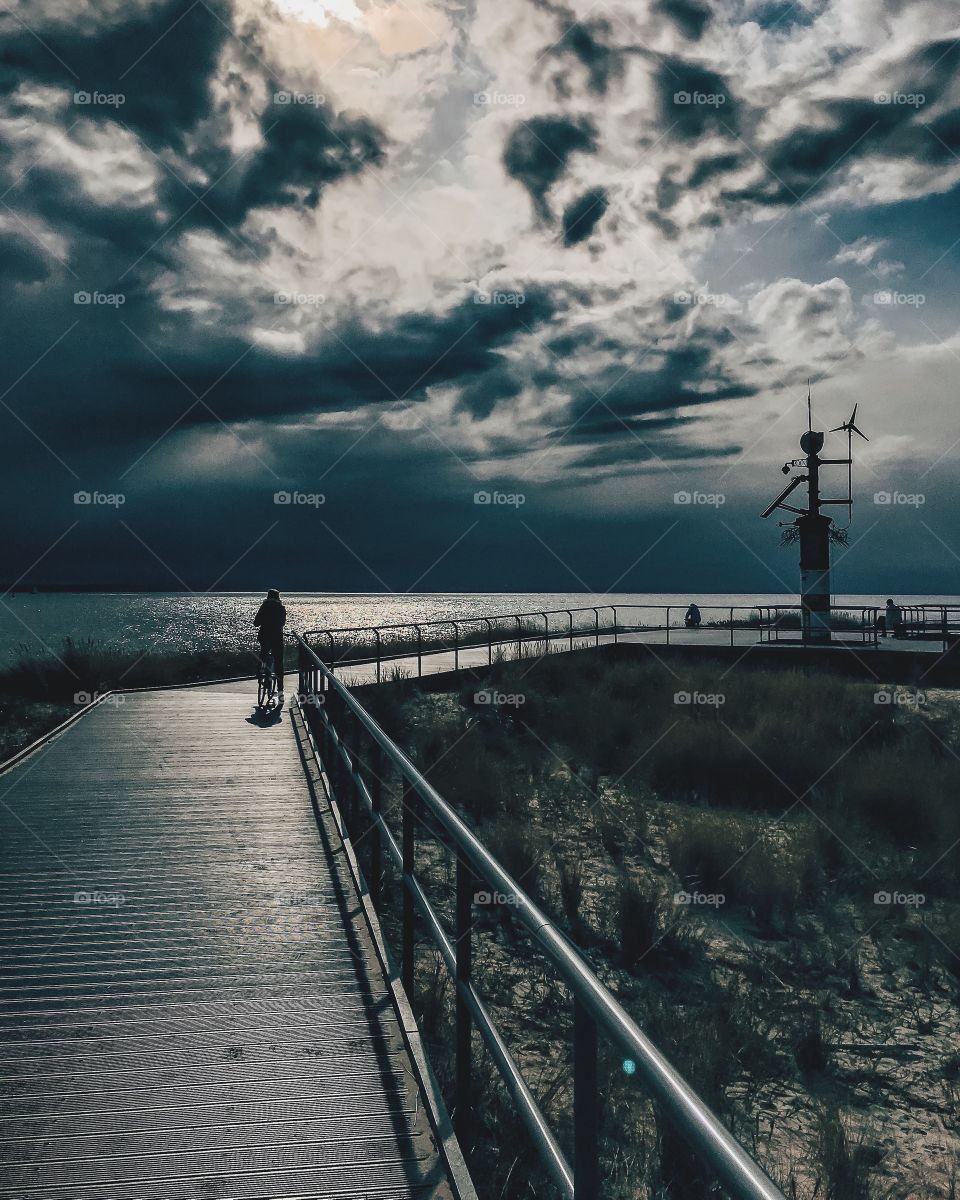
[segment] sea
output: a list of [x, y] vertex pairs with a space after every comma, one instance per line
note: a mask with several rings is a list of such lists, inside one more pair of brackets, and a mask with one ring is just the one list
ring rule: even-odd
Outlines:
[[[6, 664], [22, 656], [59, 652], [65, 638], [126, 650], [248, 649], [254, 642], [253, 617], [262, 598], [262, 593], [224, 592], [209, 594], [154, 592], [121, 593], [57, 592], [53, 593], [10, 593], [0, 598], [0, 663]], [[289, 630], [305, 631], [350, 627], [368, 627], [509, 614], [633, 604], [685, 606], [694, 600], [703, 610], [706, 621], [722, 613], [710, 613], [711, 606], [723, 607], [797, 603], [795, 594], [706, 594], [545, 592], [443, 593], [398, 594], [370, 593], [285, 593]], [[867, 595], [835, 596], [834, 605], [883, 605], [886, 597]], [[957, 596], [897, 596], [899, 603], [960, 604]]]

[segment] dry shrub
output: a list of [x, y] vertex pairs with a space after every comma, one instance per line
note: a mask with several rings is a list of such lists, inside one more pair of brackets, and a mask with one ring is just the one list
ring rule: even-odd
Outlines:
[[752, 818], [727, 813], [702, 811], [690, 814], [667, 838], [672, 866], [687, 889], [724, 896], [726, 900], [750, 907], [762, 929], [772, 929], [787, 921], [798, 907], [818, 901], [826, 878], [823, 838], [815, 827], [805, 822], [786, 823], [767, 831]]

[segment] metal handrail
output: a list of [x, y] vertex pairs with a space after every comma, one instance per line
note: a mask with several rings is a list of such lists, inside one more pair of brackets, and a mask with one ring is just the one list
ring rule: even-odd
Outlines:
[[[795, 634], [803, 629], [804, 617], [802, 607], [797, 604], [756, 605], [759, 614], [758, 635], [761, 642], [791, 641], [791, 643], [804, 646], [817, 644], [780, 636], [782, 631]], [[876, 606], [833, 605], [826, 611], [848, 617], [859, 618], [859, 626], [845, 631], [856, 633], [864, 644], [876, 645], [879, 637], [878, 617], [881, 610]], [[782, 622], [783, 614], [798, 617], [797, 623], [784, 626]], [[845, 632], [834, 629], [835, 633]]]
[[[337, 627], [304, 631], [302, 637], [311, 639], [326, 638], [329, 646], [328, 666], [376, 664], [378, 672], [382, 663], [414, 656], [411, 646], [383, 652], [382, 634], [400, 631], [415, 631], [418, 676], [422, 675], [422, 661], [424, 654], [452, 651], [457, 661], [461, 650], [488, 644], [488, 661], [492, 664], [492, 645], [516, 645], [520, 654], [525, 643], [569, 640], [572, 645], [575, 636], [591, 639], [599, 646], [601, 636], [612, 635], [615, 641], [620, 632], [665, 632], [668, 644], [671, 626], [669, 614], [683, 606], [648, 604], [610, 604], [568, 609], [546, 609], [515, 613], [499, 614], [415, 622], [405, 622], [371, 626]], [[335, 655], [334, 635], [358, 635], [374, 635], [374, 653], [358, 657]], [[729, 624], [733, 646], [735, 632], [734, 613], [756, 614], [756, 605], [701, 605], [701, 611], [724, 613], [728, 619], [716, 621], [714, 628]], [[618, 613], [624, 609], [665, 614], [663, 621], [648, 625], [620, 623]], [[453, 630], [453, 643], [438, 643], [425, 650], [423, 643], [423, 630]], [[590, 614], [589, 627], [574, 629], [573, 614]], [[466, 640], [461, 638], [461, 626], [477, 626], [478, 639]], [[550, 629], [550, 617], [567, 617], [567, 627]], [[494, 637], [494, 622], [515, 623], [515, 631], [499, 630]], [[524, 630], [523, 623], [543, 620], [544, 627]], [[608, 613], [611, 619], [607, 624], [601, 623], [600, 612]]]
[[[392, 649], [383, 643], [383, 633], [414, 630], [418, 675], [422, 676], [424, 656], [452, 651], [458, 666], [462, 650], [487, 646], [488, 665], [492, 665], [493, 646], [515, 645], [520, 656], [524, 644], [567, 641], [572, 650], [577, 636], [599, 646], [602, 635], [617, 641], [621, 633], [664, 632], [666, 644], [671, 644], [671, 630], [682, 628], [682, 620], [672, 615], [685, 610], [683, 605], [633, 604], [609, 604], [567, 609], [550, 609], [414, 622], [308, 630], [302, 636], [307, 639], [325, 638], [329, 649], [327, 666], [376, 664], [378, 681], [382, 664], [414, 656], [413, 644]], [[802, 619], [801, 605], [795, 603], [763, 605], [699, 605], [702, 614], [719, 613], [721, 617], [688, 629], [692, 632], [729, 628], [731, 646], [735, 646], [738, 628], [754, 629], [758, 643], [788, 640], [781, 636], [782, 613], [797, 614]], [[833, 605], [829, 611], [853, 617], [860, 614], [859, 637], [863, 643], [877, 645], [879, 609], [875, 606]], [[373, 641], [372, 652], [355, 656], [336, 651], [334, 635], [365, 635]], [[663, 614], [654, 624], [620, 621], [624, 610]], [[454, 635], [424, 646], [424, 630], [452, 630]], [[574, 614], [587, 617], [581, 627], [574, 629]], [[463, 627], [476, 626], [476, 636], [464, 635]], [[516, 627], [493, 630], [496, 622]], [[940, 612], [944, 606], [928, 606], [933, 611]], [[552, 629], [550, 617], [560, 618]], [[607, 622], [601, 622], [601, 612], [608, 615]], [[542, 620], [543, 628], [533, 625]]]
[[[471, 1021], [482, 1036], [555, 1185], [568, 1200], [596, 1200], [599, 1188], [597, 1094], [597, 1037], [601, 1032], [635, 1064], [637, 1075], [691, 1149], [738, 1200], [785, 1200], [784, 1196], [624, 1010], [561, 931], [516, 883], [439, 793], [299, 634], [300, 699], [307, 724], [320, 744], [320, 754], [335, 801], [344, 811], [348, 832], [362, 806], [377, 832], [374, 847], [385, 849], [400, 870], [404, 892], [402, 924], [402, 979], [411, 998], [414, 980], [414, 909], [418, 909], [456, 984], [456, 1088], [455, 1125], [464, 1145], [468, 1142], [471, 1082]], [[476, 877], [511, 899], [511, 911], [556, 970], [574, 996], [574, 1165], [571, 1169], [471, 981], [474, 886]], [[415, 826], [421, 804], [445, 834], [446, 842], [457, 858], [456, 938], [450, 941], [414, 872]], [[384, 764], [398, 771], [402, 784], [402, 843], [399, 847], [382, 814]], [[357, 747], [361, 731], [373, 750], [373, 766], [361, 761]], [[379, 864], [370, 890], [375, 907], [380, 900]], [[348, 725], [353, 744], [346, 743]]]

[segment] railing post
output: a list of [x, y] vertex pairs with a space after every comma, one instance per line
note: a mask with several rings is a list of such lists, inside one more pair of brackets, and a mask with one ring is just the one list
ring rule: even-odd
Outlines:
[[518, 660], [522, 658], [522, 621], [519, 615], [515, 617], [517, 624], [517, 658]]
[[450, 622], [453, 626], [454, 632], [454, 667], [455, 671], [459, 669], [459, 627], [458, 622]]
[[574, 1000], [574, 1200], [597, 1200], [599, 1193], [599, 1123], [597, 1081], [597, 1031], [594, 1019], [580, 1000]]
[[600, 643], [600, 634], [599, 611], [595, 606], [593, 609], [595, 616], [595, 645], [598, 647]]
[[733, 623], [734, 617], [734, 610], [731, 605], [729, 618], [730, 630], [730, 643], [732, 648], [735, 644], [734, 639], [734, 627]]
[[618, 623], [617, 606], [611, 606], [612, 610], [613, 618], [614, 643], [618, 645]]
[[488, 652], [488, 667], [492, 666], [492, 625], [489, 619], [483, 617], [483, 620], [487, 630]]
[[381, 833], [378, 822], [382, 809], [383, 787], [383, 777], [386, 766], [386, 758], [381, 748], [374, 744], [370, 747], [372, 757], [369, 769], [368, 780], [372, 804], [373, 827], [371, 842], [371, 865], [369, 885], [371, 900], [375, 910], [379, 912], [381, 903], [382, 859]]
[[413, 895], [407, 883], [413, 879], [415, 842], [416, 794], [412, 786], [404, 780], [402, 799], [402, 857], [403, 877], [402, 918], [402, 983], [410, 1005], [414, 1004], [414, 932], [415, 912]]
[[569, 647], [571, 651], [574, 649], [574, 630], [573, 615], [571, 610], [566, 610], [568, 617], [569, 643]]
[[328, 722], [328, 729], [326, 769], [334, 799], [337, 803], [341, 800], [339, 738], [337, 727], [340, 698], [335, 691], [331, 691], [328, 698], [327, 710]]
[[547, 613], [545, 612], [541, 614], [543, 617], [545, 625], [545, 635], [544, 654], [549, 653], [550, 635], [549, 618]]
[[466, 859], [458, 853], [456, 871], [456, 980], [455, 1023], [456, 1047], [455, 1074], [455, 1131], [465, 1156], [469, 1153], [472, 1098], [472, 1078], [471, 1013], [463, 992], [471, 984], [472, 956], [472, 923], [474, 878]]
[[666, 606], [666, 637], [665, 641], [668, 646], [670, 643], [670, 606]]
[[376, 679], [377, 683], [381, 683], [381, 634], [379, 628], [374, 629], [375, 636], [376, 652]]
[[420, 624], [415, 624], [417, 651], [417, 661], [418, 679], [422, 677], [422, 630]]
[[340, 726], [342, 747], [350, 757], [350, 765], [346, 763], [341, 752], [340, 760], [343, 788], [343, 795], [340, 801], [341, 813], [346, 824], [348, 836], [353, 840], [357, 837], [357, 827], [356, 823], [357, 801], [354, 771], [357, 764], [356, 757], [351, 748], [353, 742], [352, 737], [354, 721], [349, 709], [344, 705], [341, 712]]

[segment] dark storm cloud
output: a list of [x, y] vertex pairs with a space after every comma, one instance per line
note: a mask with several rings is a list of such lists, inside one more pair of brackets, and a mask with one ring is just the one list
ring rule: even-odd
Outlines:
[[564, 245], [571, 246], [583, 241], [588, 238], [607, 211], [609, 201], [606, 189], [599, 187], [590, 189], [570, 203], [564, 211], [562, 219]]
[[[606, 94], [612, 83], [622, 80], [624, 72], [624, 53], [610, 44], [610, 24], [603, 20], [596, 20], [591, 22], [573, 21], [565, 30], [561, 38], [551, 51], [554, 56], [571, 56], [585, 68], [588, 91], [601, 97]], [[559, 94], [568, 98], [572, 91], [569, 75], [565, 74], [554, 78]]]
[[[739, 454], [742, 448], [733, 444], [705, 450], [701, 447], [686, 446], [665, 436], [660, 431], [647, 428], [649, 422], [641, 422], [629, 427], [620, 426], [617, 439], [606, 444], [600, 444], [579, 456], [573, 464], [580, 471], [589, 473], [598, 469], [620, 467], [633, 463], [659, 463], [664, 465], [702, 462], [706, 458], [728, 458]], [[671, 428], [675, 430], [687, 423], [676, 421]]]
[[[56, 359], [45, 358], [32, 373], [31, 425], [39, 436], [54, 446], [70, 445], [72, 456], [92, 455], [104, 464], [103, 471], [122, 469], [174, 423], [181, 434], [197, 427], [223, 428], [222, 423], [269, 428], [304, 414], [356, 411], [393, 402], [402, 396], [409, 405], [423, 399], [426, 388], [440, 384], [466, 385], [461, 404], [478, 417], [519, 390], [499, 351], [521, 333], [543, 326], [555, 312], [555, 301], [545, 289], [528, 288], [522, 306], [464, 301], [442, 314], [410, 313], [375, 331], [360, 316], [333, 322], [310, 352], [293, 359], [257, 347], [229, 332], [200, 341], [188, 338], [186, 320], [165, 318], [166, 332], [159, 336], [149, 299], [131, 296], [119, 311], [69, 306], [49, 316], [62, 332], [75, 319], [80, 323], [59, 345]], [[22, 351], [23, 370], [36, 354], [35, 344], [27, 342]], [[10, 371], [16, 371], [20, 355], [11, 354]], [[62, 380], [70, 379], [68, 403]], [[108, 374], [101, 370], [103, 361], [112, 364]]]
[[[802, 198], [813, 197], [835, 185], [834, 167], [853, 165], [856, 161], [877, 156], [916, 162], [927, 166], [952, 165], [960, 148], [960, 109], [957, 105], [929, 120], [925, 115], [935, 103], [947, 101], [960, 67], [960, 42], [939, 40], [923, 46], [904, 60], [895, 73], [895, 81], [883, 83], [873, 97], [848, 97], [820, 101], [813, 106], [814, 119], [758, 150], [770, 168], [753, 184], [723, 190], [721, 197], [724, 201], [762, 205], [791, 204]], [[734, 154], [717, 156], [698, 165], [689, 184], [694, 187], [743, 164], [747, 159]], [[916, 104], [903, 101], [909, 95], [922, 97]]]
[[829, 4], [829, 0], [804, 0], [803, 4], [795, 0], [767, 0], [752, 10], [752, 17], [762, 28], [775, 29], [779, 32], [786, 33], [793, 27], [811, 25]]
[[30, 283], [41, 281], [49, 275], [48, 262], [42, 250], [34, 243], [16, 233], [8, 231], [0, 231], [0, 281], [7, 280]]
[[466, 412], [475, 420], [481, 420], [487, 418], [499, 404], [510, 401], [519, 394], [523, 386], [523, 381], [514, 369], [505, 363], [501, 362], [492, 365], [482, 373], [462, 380], [462, 390], [457, 402], [459, 411]]
[[503, 163], [508, 173], [527, 188], [540, 219], [548, 223], [552, 218], [548, 197], [549, 191], [564, 174], [571, 156], [576, 153], [595, 153], [598, 148], [597, 131], [592, 122], [584, 117], [542, 116], [518, 124], [509, 136], [503, 152]]
[[729, 133], [737, 130], [739, 123], [739, 106], [725, 77], [700, 65], [678, 57], [666, 57], [661, 60], [656, 76], [662, 124], [676, 137], [690, 141], [698, 139], [708, 133]]
[[654, 7], [654, 11], [661, 13], [673, 20], [682, 33], [691, 40], [700, 40], [711, 18], [711, 11], [706, 5], [698, 3], [694, 0], [660, 0]]
[[[182, 147], [187, 134], [211, 111], [209, 81], [225, 41], [230, 38], [231, 6], [227, 0], [174, 0], [128, 17], [123, 23], [92, 30], [55, 28], [44, 29], [42, 39], [18, 24], [0, 39], [0, 83], [9, 91], [25, 78], [83, 93], [123, 94], [122, 119], [153, 145]], [[77, 108], [77, 114], [104, 120], [112, 119], [115, 110], [101, 104]]]
[[[205, 225], [217, 230], [240, 225], [254, 207], [317, 206], [322, 189], [341, 178], [383, 163], [386, 138], [370, 119], [338, 113], [330, 104], [269, 104], [259, 116], [262, 141], [253, 151], [237, 155], [230, 147], [227, 114], [211, 100], [211, 82], [226, 44], [243, 58], [251, 75], [244, 77], [235, 69], [226, 72], [226, 82], [249, 110], [253, 103], [250, 79], [262, 76], [262, 57], [230, 33], [231, 5], [225, 0], [210, 3], [178, 0], [129, 17], [122, 25], [76, 34], [44, 31], [43, 42], [22, 30], [0, 38], [0, 78], [8, 90], [24, 79], [65, 88], [71, 93], [122, 94], [120, 106], [74, 102], [67, 119], [73, 139], [81, 145], [89, 135], [87, 121], [117, 131], [118, 140], [132, 132], [152, 153], [168, 164], [160, 167], [156, 206], [106, 208], [88, 201], [53, 167], [39, 161], [26, 180], [7, 177], [18, 200], [58, 226], [68, 225], [132, 254], [152, 249], [165, 228]], [[166, 161], [173, 151], [209, 182], [183, 181], [181, 168]], [[11, 98], [12, 111], [28, 116], [29, 109]], [[272, 81], [263, 80], [273, 97], [280, 91]]]
[[[665, 462], [733, 454], [737, 448], [719, 443], [705, 452], [671, 436], [697, 419], [679, 411], [691, 408], [706, 409], [710, 404], [755, 396], [757, 388], [737, 380], [718, 359], [717, 352], [730, 342], [732, 335], [723, 328], [695, 331], [685, 341], [659, 350], [650, 350], [648, 341], [637, 354], [635, 368], [620, 361], [590, 373], [590, 386], [575, 387], [570, 412], [569, 434], [561, 428], [549, 436], [567, 445], [585, 447], [573, 462], [581, 470], [628, 461], [640, 438]], [[588, 331], [568, 338], [562, 352], [576, 360], [576, 355], [604, 349], [604, 337]], [[664, 307], [664, 318], [669, 321], [672, 315]], [[550, 348], [560, 354], [557, 340]]]
[[199, 208], [197, 220], [211, 214], [228, 224], [239, 224], [252, 208], [303, 205], [315, 209], [324, 188], [339, 179], [382, 164], [385, 158], [383, 133], [370, 121], [362, 117], [348, 118], [319, 105], [273, 105], [260, 116], [263, 145], [239, 170], [230, 170], [230, 159], [222, 153], [216, 171], [217, 183], [205, 197], [205, 207]]
[[686, 182], [686, 186], [690, 188], [698, 188], [713, 178], [739, 169], [744, 163], [747, 157], [746, 152], [742, 153], [730, 152], [710, 156], [701, 160], [695, 165]]
[[[541, 57], [562, 62], [572, 62], [582, 67], [587, 90], [597, 96], [605, 95], [612, 84], [623, 80], [626, 57], [635, 48], [616, 45], [611, 22], [602, 17], [581, 20], [570, 7], [552, 0], [533, 0], [536, 7], [551, 14], [557, 21], [558, 36], [543, 50]], [[574, 93], [575, 83], [570, 70], [562, 70], [552, 76], [553, 87], [559, 99], [569, 99]]]

